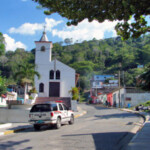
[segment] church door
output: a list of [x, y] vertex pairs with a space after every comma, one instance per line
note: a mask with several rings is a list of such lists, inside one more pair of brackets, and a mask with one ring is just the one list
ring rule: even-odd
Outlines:
[[58, 82], [50, 82], [49, 85], [49, 97], [60, 97], [60, 83]]

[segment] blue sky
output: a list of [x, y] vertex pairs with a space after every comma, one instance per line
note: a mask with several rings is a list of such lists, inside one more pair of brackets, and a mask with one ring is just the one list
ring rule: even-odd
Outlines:
[[94, 21], [90, 23], [86, 20], [82, 21], [78, 26], [74, 26], [68, 27], [66, 25], [67, 19], [61, 17], [60, 15], [56, 14], [49, 16], [44, 15], [43, 10], [37, 9], [36, 6], [39, 5], [31, 0], [1, 0], [0, 11], [0, 32], [2, 32], [5, 38], [6, 44], [6, 50], [10, 50], [14, 51], [17, 47], [25, 48], [23, 49], [28, 50], [28, 51], [36, 47], [35, 46], [34, 41], [38, 41], [40, 38], [42, 34], [43, 30], [43, 26], [46, 25], [46, 28], [48, 39], [54, 43], [57, 42], [64, 41], [65, 38], [72, 38], [74, 42], [78, 40], [80, 42], [84, 41], [85, 40], [90, 40], [94, 38], [98, 39], [102, 39], [116, 36], [116, 32], [115, 32], [114, 28], [117, 23], [117, 21], [112, 22], [106, 21], [102, 23], [101, 24], [96, 21]]

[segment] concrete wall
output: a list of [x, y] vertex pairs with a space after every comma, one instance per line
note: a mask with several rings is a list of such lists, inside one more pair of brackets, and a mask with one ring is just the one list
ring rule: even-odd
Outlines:
[[27, 123], [29, 119], [29, 110], [21, 109], [11, 109], [1, 108], [0, 111], [0, 123], [11, 123], [9, 122], [14, 123]]
[[146, 101], [150, 100], [150, 93], [126, 93], [126, 98], [130, 98], [132, 100], [128, 101], [126, 99], [125, 103], [127, 107], [128, 104], [131, 104], [131, 106], [135, 106], [139, 104], [140, 103], [146, 102]]
[[[125, 103], [125, 95], [126, 93], [124, 88], [120, 89], [120, 107], [124, 107]], [[119, 107], [119, 90], [118, 90], [114, 92], [113, 93], [113, 105], [114, 103], [115, 101], [116, 103], [116, 107]]]
[[7, 106], [6, 99], [7, 98], [4, 98], [0, 97], [0, 106], [3, 107]]

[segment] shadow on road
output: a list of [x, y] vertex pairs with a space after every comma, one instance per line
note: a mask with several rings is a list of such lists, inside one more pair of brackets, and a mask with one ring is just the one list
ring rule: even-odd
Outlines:
[[90, 135], [92, 136], [94, 141], [95, 147], [96, 150], [123, 150], [127, 145], [131, 139], [134, 135], [133, 133], [127, 132], [110, 132], [106, 133], [97, 133], [81, 134], [77, 134], [67, 135], [63, 135], [63, 137], [73, 137], [75, 136], [80, 138], [78, 139], [83, 139], [87, 138], [84, 136], [88, 136]]
[[100, 115], [96, 115], [94, 116], [98, 119], [104, 119], [117, 118], [127, 118], [125, 117], [129, 118], [131, 117], [131, 118], [136, 116], [139, 117], [137, 114], [125, 113], [115, 113], [117, 114], [112, 114]]
[[15, 150], [15, 146], [16, 146], [20, 145], [20, 149], [23, 150], [29, 150], [33, 148], [31, 147], [22, 148], [21, 144], [29, 142], [31, 140], [25, 139], [27, 140], [17, 141], [8, 141], [1, 144], [0, 145], [0, 149], [3, 150]]
[[113, 108], [107, 107], [103, 105], [97, 104], [99, 105], [95, 104], [86, 104], [86, 105], [95, 107], [95, 108], [99, 110], [103, 110], [104, 108], [104, 110], [111, 109]]

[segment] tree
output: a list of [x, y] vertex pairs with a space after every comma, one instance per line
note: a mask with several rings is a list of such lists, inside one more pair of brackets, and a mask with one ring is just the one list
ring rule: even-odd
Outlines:
[[1, 95], [6, 93], [6, 80], [0, 76], [0, 97]]
[[73, 41], [72, 38], [67, 38], [63, 41], [68, 45], [72, 44]]
[[8, 60], [9, 59], [5, 56], [0, 56], [0, 62], [4, 68], [5, 63], [6, 64]]
[[[94, 20], [96, 20], [100, 22], [100, 23], [105, 21], [106, 20], [112, 21], [116, 20], [123, 21], [123, 22], [117, 24], [116, 28], [118, 35], [121, 35], [124, 39], [128, 39], [130, 36], [136, 38], [134, 37], [139, 37], [140, 35], [150, 31], [150, 26], [147, 26], [147, 22], [145, 18], [147, 16], [150, 14], [149, 8], [150, 4], [150, 0], [141, 0], [143, 1], [135, 0], [84, 0], [56, 0], [58, 1], [50, 0], [32, 0], [39, 3], [42, 7], [46, 8], [48, 9], [43, 12], [48, 15], [55, 13], [59, 13], [62, 17], [65, 17], [70, 21], [66, 24], [71, 25], [76, 25], [80, 22], [87, 18], [90, 22]], [[128, 22], [133, 18], [135, 22]]]
[[20, 69], [17, 73], [16, 71], [15, 77], [18, 78], [19, 77], [21, 81], [22, 84], [23, 82], [24, 88], [24, 101], [26, 101], [26, 95], [28, 84], [32, 84], [31, 83], [33, 84], [35, 74], [38, 78], [40, 78], [40, 74], [36, 71], [34, 69], [35, 66], [31, 64], [27, 64], [29, 63], [22, 65], [20, 65]]
[[137, 80], [138, 80], [138, 84], [142, 89], [147, 90], [149, 91], [150, 89], [150, 64], [145, 68], [145, 72], [139, 76]]
[[5, 41], [2, 33], [0, 31], [0, 56], [3, 55], [4, 55], [5, 51]]

